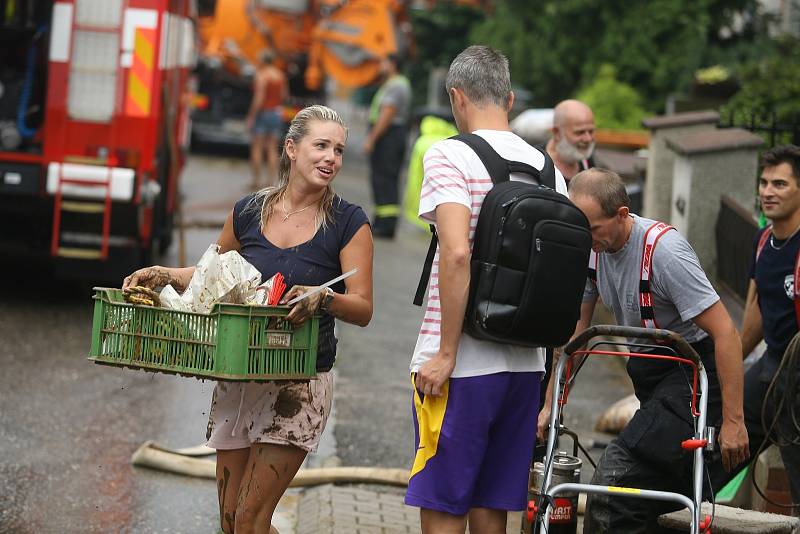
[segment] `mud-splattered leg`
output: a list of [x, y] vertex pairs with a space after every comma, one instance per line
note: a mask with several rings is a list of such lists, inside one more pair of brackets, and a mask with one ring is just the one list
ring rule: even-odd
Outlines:
[[[307, 455], [306, 451], [294, 446], [270, 444], [254, 444], [251, 449], [250, 459], [245, 470], [241, 484], [235, 518], [236, 534], [247, 534], [264, 533], [271, 524], [273, 513], [279, 501]], [[269, 532], [277, 532], [271, 525]]]
[[220, 512], [221, 529], [227, 534], [234, 534], [235, 516], [239, 489], [249, 458], [250, 452], [249, 448], [230, 450], [217, 450], [217, 457], [216, 474]]

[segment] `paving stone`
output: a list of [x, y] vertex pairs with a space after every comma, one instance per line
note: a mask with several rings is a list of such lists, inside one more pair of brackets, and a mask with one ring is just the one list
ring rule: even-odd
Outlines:
[[[296, 534], [420, 534], [419, 509], [403, 504], [404, 493], [393, 488], [372, 490], [349, 486], [324, 485], [305, 490], [298, 506]], [[509, 513], [508, 534], [515, 534], [519, 532], [521, 513]]]
[[420, 534], [418, 509], [404, 506], [402, 493], [387, 493], [346, 486], [323, 485], [306, 490], [302, 496], [298, 508], [296, 534], [328, 533], [333, 534], [345, 533], [350, 534]]

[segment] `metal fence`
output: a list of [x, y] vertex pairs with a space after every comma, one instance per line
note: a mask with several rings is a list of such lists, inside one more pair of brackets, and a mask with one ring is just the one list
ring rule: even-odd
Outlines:
[[746, 297], [749, 283], [749, 273], [753, 250], [753, 243], [758, 230], [758, 222], [754, 215], [727, 195], [722, 195], [721, 200], [721, 205], [715, 229], [718, 267], [717, 271], [718, 281], [723, 284], [744, 301]]
[[721, 128], [734, 127], [743, 128], [761, 136], [767, 144], [766, 148], [770, 148], [778, 145], [791, 143], [800, 146], [800, 116], [794, 116], [789, 119], [783, 119], [779, 121], [774, 112], [758, 114], [754, 113], [744, 119], [735, 117], [732, 111], [727, 118], [721, 119], [718, 125]]

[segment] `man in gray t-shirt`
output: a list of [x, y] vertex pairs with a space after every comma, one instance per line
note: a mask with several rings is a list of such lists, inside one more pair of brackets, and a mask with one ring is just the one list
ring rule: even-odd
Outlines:
[[400, 73], [400, 58], [395, 54], [391, 54], [380, 63], [384, 81], [372, 100], [369, 113], [370, 128], [363, 146], [364, 150], [370, 157], [370, 174], [375, 210], [372, 227], [373, 235], [380, 238], [393, 238], [400, 210], [398, 197], [399, 176], [406, 148], [407, 128], [412, 94], [409, 80]]
[[[691, 320], [696, 317], [720, 300], [701, 267], [695, 253], [687, 241], [675, 229], [662, 234], [653, 253], [653, 264], [658, 266], [650, 276], [651, 291], [655, 295], [653, 309], [658, 327], [676, 332], [690, 343], [696, 343], [709, 335]], [[619, 250], [613, 251], [608, 250], [596, 255], [595, 280], [587, 279], [583, 302], [593, 306], [599, 295], [603, 303], [613, 312], [618, 324], [629, 326], [643, 326], [639, 304], [642, 254], [646, 231], [658, 222], [630, 214], [631, 231], [628, 240]]]
[[[724, 306], [704, 273], [692, 248], [679, 233], [667, 225], [631, 214], [624, 184], [617, 173], [596, 168], [578, 173], [570, 182], [570, 199], [586, 214], [591, 227], [594, 252], [575, 336], [589, 327], [598, 295], [613, 312], [619, 325], [673, 330], [684, 337], [701, 356], [709, 378], [708, 424], [718, 426], [718, 455], [711, 458], [710, 479], [715, 492], [730, 477], [729, 472], [749, 458], [748, 439], [744, 423], [742, 400], [742, 351], [739, 336]], [[630, 357], [627, 368], [641, 406], [624, 430], [610, 443], [598, 464], [592, 483], [603, 486], [617, 486], [679, 492], [691, 496], [692, 455], [682, 452], [681, 442], [693, 435], [693, 421], [690, 411], [691, 373], [677, 363]], [[681, 507], [657, 501], [589, 495], [583, 531], [594, 533], [644, 533], [656, 522], [657, 515]], [[541, 432], [550, 418], [548, 401], [539, 418]], [[637, 352], [659, 353], [659, 349], [637, 348]]]

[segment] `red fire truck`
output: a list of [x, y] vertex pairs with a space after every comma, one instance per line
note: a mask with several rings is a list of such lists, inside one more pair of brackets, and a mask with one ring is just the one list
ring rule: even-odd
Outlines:
[[190, 73], [195, 61], [194, 0], [0, 0], [0, 221], [0, 249], [4, 257], [22, 261], [40, 257], [53, 264], [57, 276], [66, 278], [113, 279], [153, 260], [153, 254], [169, 246], [176, 206], [177, 186], [189, 133], [188, 109]]

